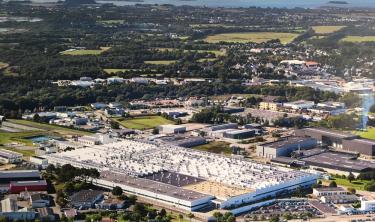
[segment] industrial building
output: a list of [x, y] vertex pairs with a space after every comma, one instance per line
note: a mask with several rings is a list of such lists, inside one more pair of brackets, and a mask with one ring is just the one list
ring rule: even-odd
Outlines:
[[0, 149], [0, 163], [4, 163], [6, 164], [11, 163], [9, 164], [18, 163], [22, 162], [23, 155], [19, 153], [11, 151], [4, 149]]
[[88, 209], [94, 207], [94, 205], [100, 201], [104, 198], [103, 192], [98, 190], [82, 190], [72, 195], [69, 199], [69, 204], [73, 207], [79, 209]]
[[298, 136], [304, 136], [313, 138], [317, 139], [319, 144], [326, 145], [339, 150], [340, 151], [344, 151], [354, 153], [358, 153], [362, 155], [371, 157], [375, 155], [375, 140], [361, 139], [358, 135], [354, 135], [349, 133], [341, 132], [333, 130], [321, 128], [306, 128], [304, 129], [296, 130], [295, 133]]
[[358, 201], [359, 198], [355, 195], [351, 194], [345, 194], [343, 195], [339, 195], [327, 196], [323, 196], [319, 199], [324, 203], [342, 204], [350, 203], [353, 203], [357, 201]]
[[166, 136], [156, 139], [159, 141], [173, 145], [182, 147], [189, 148], [205, 144], [207, 143], [206, 139], [203, 137], [198, 137], [200, 136], [195, 137], [191, 136], [190, 137], [176, 136]]
[[300, 101], [288, 102], [283, 104], [284, 107], [286, 108], [290, 108], [295, 110], [306, 109], [307, 109], [311, 108], [316, 104], [312, 101], [298, 100]]
[[303, 128], [305, 129], [300, 129], [295, 131], [296, 136], [300, 136], [311, 137], [317, 140], [319, 144], [323, 144], [328, 146], [332, 146], [334, 148], [342, 149], [343, 144], [343, 140], [350, 140], [354, 139], [359, 138], [359, 136], [348, 133], [333, 130], [329, 129], [319, 128]]
[[10, 182], [15, 181], [24, 181], [41, 180], [41, 176], [39, 171], [35, 170], [14, 170], [10, 171], [0, 171], [0, 185], [3, 184], [9, 185]]
[[343, 143], [342, 150], [350, 152], [358, 153], [362, 155], [371, 157], [375, 155], [375, 142], [374, 140], [362, 139], [355, 139], [351, 140], [344, 140]]
[[224, 124], [212, 126], [213, 127], [208, 128], [208, 131], [215, 131], [227, 129], [236, 129], [238, 128], [238, 124], [236, 123], [227, 123], [229, 124]]
[[9, 188], [9, 192], [13, 194], [17, 194], [24, 191], [47, 191], [47, 182], [44, 180], [37, 180], [35, 181], [14, 181], [10, 182]]
[[42, 169], [43, 169], [47, 168], [48, 164], [48, 160], [44, 158], [37, 156], [32, 156], [29, 158], [29, 162], [30, 162], [36, 165]]
[[302, 137], [286, 137], [274, 142], [265, 143], [260, 145], [257, 145], [256, 150], [256, 154], [261, 157], [270, 158], [270, 159], [282, 156], [290, 156], [291, 153], [299, 149], [308, 149], [313, 148], [318, 145], [317, 144], [317, 140], [312, 138]]
[[30, 202], [32, 206], [32, 208], [39, 208], [46, 207], [50, 206], [51, 202], [50, 200], [50, 196], [48, 194], [40, 193], [36, 193], [31, 195], [30, 196]]
[[348, 194], [348, 191], [341, 187], [320, 187], [316, 188], [313, 188], [313, 194], [315, 197], [330, 196], [340, 195], [344, 195]]
[[9, 221], [30, 221], [34, 220], [36, 216], [36, 212], [34, 211], [30, 211], [26, 208], [19, 209], [16, 199], [8, 198], [0, 201], [0, 217], [4, 217]]
[[162, 134], [174, 134], [185, 133], [186, 131], [186, 127], [184, 126], [178, 125], [174, 125], [168, 124], [170, 125], [160, 125], [159, 128], [159, 133]]
[[100, 178], [94, 181], [96, 185], [108, 188], [119, 186], [125, 191], [146, 198], [186, 210], [196, 210], [210, 204], [213, 199], [219, 208], [231, 208], [275, 196], [281, 193], [292, 192], [299, 187], [308, 187], [315, 183], [318, 175], [311, 174], [286, 168], [258, 163], [250, 160], [234, 158], [206, 152], [184, 148], [172, 145], [154, 144], [132, 140], [123, 140], [117, 142], [46, 155], [49, 162], [56, 165], [71, 164], [77, 167], [94, 168], [99, 170], [101, 174]]
[[224, 137], [232, 139], [245, 139], [253, 137], [256, 135], [256, 131], [251, 129], [241, 129], [239, 130], [233, 130], [224, 132], [223, 135]]
[[309, 166], [313, 169], [323, 170], [329, 173], [333, 174], [348, 175], [352, 172], [356, 177], [362, 172], [367, 172], [375, 169], [375, 163], [371, 161], [367, 161], [359, 159], [357, 155], [348, 153], [340, 152], [335, 152], [327, 150], [316, 148], [318, 149], [304, 150], [300, 152], [298, 159], [286, 157], [282, 159], [278, 158], [271, 159], [271, 162], [274, 162], [278, 164], [288, 165], [297, 164], [301, 166]]
[[362, 198], [361, 199], [361, 205], [360, 210], [364, 212], [375, 211], [375, 200], [369, 200]]

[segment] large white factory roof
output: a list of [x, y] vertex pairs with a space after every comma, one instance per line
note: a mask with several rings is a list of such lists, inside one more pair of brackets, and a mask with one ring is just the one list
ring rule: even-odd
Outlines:
[[255, 190], [291, 182], [302, 178], [309, 175], [305, 173], [284, 168], [262, 164], [247, 160], [235, 158], [230, 158], [225, 156], [169, 145], [156, 145], [143, 142], [127, 140], [119, 142], [83, 148], [56, 154], [47, 155], [47, 158], [56, 163], [70, 163], [77, 166], [86, 167], [94, 167], [101, 171], [106, 171], [124, 173], [130, 176], [144, 176], [163, 171], [168, 171], [195, 177], [229, 186]]

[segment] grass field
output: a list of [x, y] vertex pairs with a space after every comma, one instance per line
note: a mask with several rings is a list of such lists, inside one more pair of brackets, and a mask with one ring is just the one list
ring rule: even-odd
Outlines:
[[329, 34], [340, 30], [346, 26], [312, 26], [312, 28], [315, 32], [317, 34]]
[[260, 43], [269, 41], [275, 39], [279, 39], [283, 45], [291, 42], [299, 35], [295, 33], [268, 32], [245, 32], [243, 33], [226, 33], [208, 36], [208, 37], [203, 40], [209, 43], [227, 42], [238, 43], [246, 43], [251, 42]]
[[216, 58], [201, 58], [203, 59], [198, 59], [197, 62], [211, 62], [219, 60]]
[[[21, 143], [28, 146], [32, 146], [33, 144], [31, 140], [29, 139], [25, 139], [28, 137], [32, 137], [42, 135], [43, 133], [39, 131], [30, 131], [28, 132], [15, 132], [17, 133], [1, 132], [0, 135], [0, 144], [2, 144], [2, 145], [14, 142]], [[0, 148], [5, 148], [1, 146], [0, 146]]]
[[174, 122], [170, 120], [168, 120], [160, 116], [140, 116], [142, 117], [127, 118], [129, 119], [115, 118], [116, 122], [117, 121], [123, 126], [127, 128], [134, 129], [142, 130], [155, 128], [156, 127], [160, 125], [167, 124], [174, 124]]
[[70, 51], [64, 51], [60, 53], [63, 55], [74, 55], [78, 56], [87, 55], [98, 55], [105, 51], [109, 50], [111, 48], [109, 47], [100, 47], [100, 49], [94, 50], [83, 49]]
[[363, 138], [375, 140], [375, 128], [368, 128], [367, 131], [355, 131], [354, 133], [357, 135], [361, 136]]
[[208, 152], [215, 153], [221, 153], [228, 154], [228, 155], [232, 153], [230, 148], [229, 143], [224, 142], [220, 141], [215, 141], [207, 144], [195, 147], [194, 148], [194, 149]]
[[47, 124], [34, 122], [32, 121], [24, 120], [12, 119], [7, 121], [18, 124], [32, 127], [40, 129], [49, 133], [56, 133], [62, 135], [91, 135], [91, 133], [83, 131], [72, 129], [67, 128], [54, 125]]
[[367, 42], [375, 42], [375, 36], [346, 36], [345, 38], [341, 39], [341, 41], [346, 42], [360, 43]]
[[177, 62], [177, 60], [156, 60], [154, 61], [144, 61], [145, 64], [162, 65], [169, 65]]
[[118, 72], [124, 72], [129, 70], [127, 69], [104, 69], [102, 70], [108, 74], [114, 74]]
[[35, 150], [24, 150], [8, 147], [0, 147], [0, 148], [16, 152], [23, 154], [24, 158], [25, 156], [27, 157], [34, 156], [35, 154]]
[[[215, 55], [216, 56], [225, 56], [226, 54], [226, 52], [225, 51], [217, 50], [183, 50], [184, 53], [192, 52], [203, 53], [211, 53]], [[181, 49], [173, 48], [154, 48], [157, 50], [162, 52], [167, 51], [177, 51]]]
[[[335, 177], [334, 180], [335, 181], [337, 185], [342, 186], [349, 188], [353, 188], [357, 190], [364, 190], [364, 186], [366, 185], [368, 181], [359, 180], [355, 180], [350, 183], [349, 180]], [[324, 181], [327, 185], [333, 180], [324, 180]]]

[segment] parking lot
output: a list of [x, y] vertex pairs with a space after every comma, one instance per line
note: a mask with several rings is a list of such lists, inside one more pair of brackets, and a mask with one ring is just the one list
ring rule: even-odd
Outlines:
[[245, 219], [258, 220], [267, 220], [273, 216], [277, 216], [281, 217], [287, 215], [288, 215], [292, 218], [314, 218], [323, 216], [321, 212], [313, 206], [306, 200], [279, 200], [274, 204], [269, 206], [263, 207], [255, 211], [253, 211], [243, 216]]

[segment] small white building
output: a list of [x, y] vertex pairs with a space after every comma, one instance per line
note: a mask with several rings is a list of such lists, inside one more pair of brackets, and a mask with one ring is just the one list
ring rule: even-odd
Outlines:
[[349, 193], [344, 188], [340, 187], [321, 187], [319, 188], [314, 188], [313, 191], [313, 195], [316, 197], [329, 196], [342, 195], [346, 195]]
[[44, 158], [37, 156], [31, 156], [29, 159], [30, 162], [35, 164], [39, 166], [43, 169], [47, 168], [48, 164], [48, 160]]
[[367, 200], [363, 198], [361, 198], [361, 206], [360, 210], [366, 212], [371, 211], [375, 211], [375, 200]]
[[159, 128], [159, 133], [162, 134], [173, 134], [182, 133], [186, 132], [186, 126], [176, 125], [169, 124], [167, 125], [160, 125]]
[[312, 101], [301, 100], [292, 102], [284, 103], [283, 105], [284, 107], [289, 108], [296, 110], [303, 109], [307, 109], [311, 108], [316, 104]]

